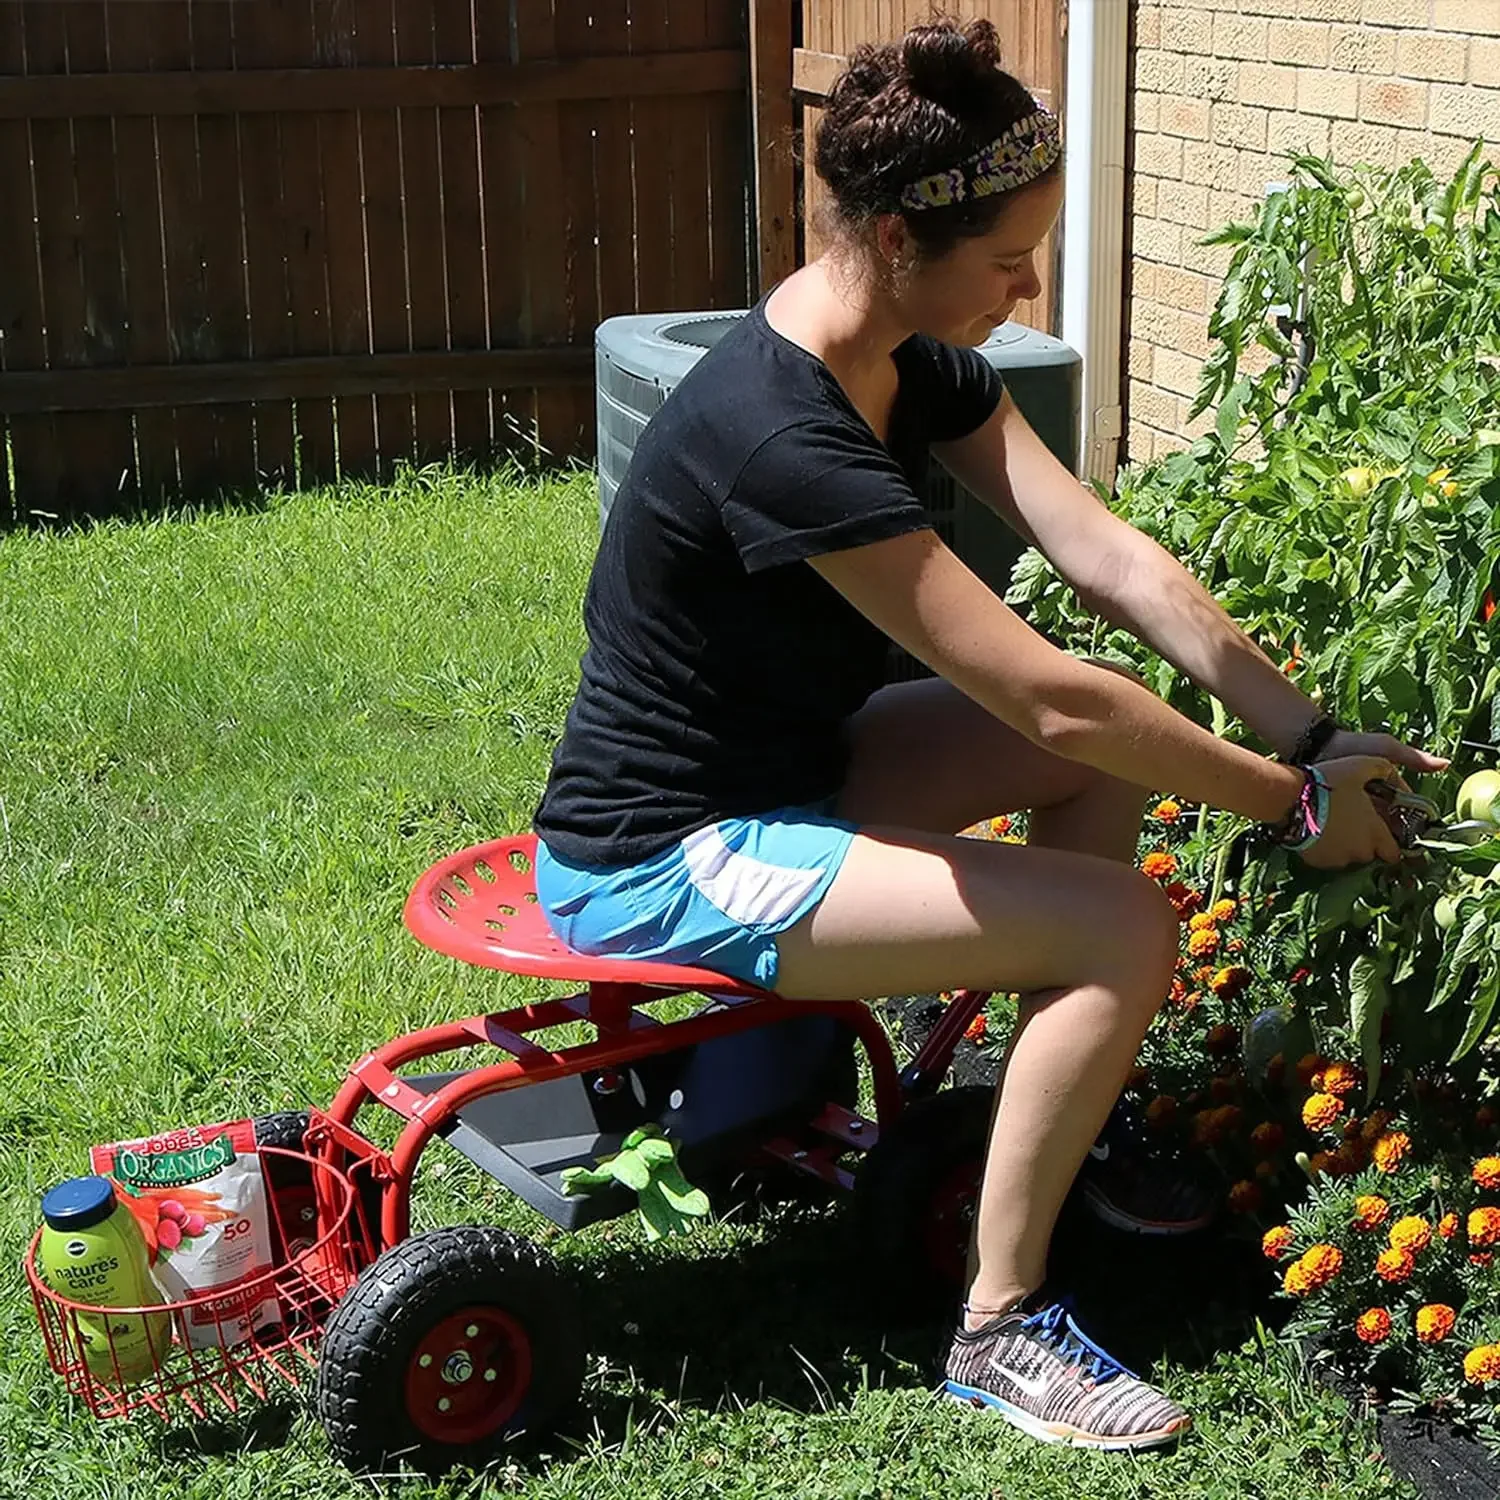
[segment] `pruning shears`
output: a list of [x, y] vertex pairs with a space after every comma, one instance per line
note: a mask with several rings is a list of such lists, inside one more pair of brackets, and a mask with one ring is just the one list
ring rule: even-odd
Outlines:
[[1388, 781], [1377, 779], [1366, 783], [1366, 791], [1377, 803], [1399, 846], [1407, 850], [1419, 843], [1454, 844], [1472, 846], [1500, 837], [1500, 828], [1488, 821], [1473, 819], [1444, 823], [1436, 802]]

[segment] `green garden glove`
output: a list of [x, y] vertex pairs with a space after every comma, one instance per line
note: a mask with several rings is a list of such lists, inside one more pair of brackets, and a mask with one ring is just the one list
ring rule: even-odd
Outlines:
[[666, 1138], [658, 1125], [650, 1124], [635, 1129], [622, 1141], [620, 1152], [600, 1159], [597, 1168], [571, 1167], [562, 1172], [563, 1191], [569, 1195], [599, 1191], [617, 1181], [637, 1192], [640, 1212], [648, 1240], [689, 1233], [692, 1219], [708, 1215], [710, 1206], [707, 1195], [691, 1186], [681, 1174], [674, 1143]]

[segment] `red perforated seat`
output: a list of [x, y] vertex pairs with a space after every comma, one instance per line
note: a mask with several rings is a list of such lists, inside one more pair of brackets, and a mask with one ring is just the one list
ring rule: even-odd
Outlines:
[[535, 835], [522, 835], [494, 840], [447, 856], [423, 874], [407, 899], [403, 916], [410, 931], [428, 947], [467, 963], [518, 974], [578, 982], [620, 984], [750, 995], [766, 993], [738, 980], [703, 969], [628, 958], [591, 958], [568, 949], [553, 933], [536, 899], [534, 877]]

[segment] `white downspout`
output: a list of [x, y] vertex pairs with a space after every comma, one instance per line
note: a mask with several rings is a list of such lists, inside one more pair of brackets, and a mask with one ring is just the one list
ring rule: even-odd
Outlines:
[[1125, 144], [1130, 6], [1125, 0], [1067, 0], [1066, 184], [1063, 235], [1062, 338], [1082, 356], [1083, 383], [1080, 476], [1113, 487], [1122, 428], [1120, 376], [1124, 262]]

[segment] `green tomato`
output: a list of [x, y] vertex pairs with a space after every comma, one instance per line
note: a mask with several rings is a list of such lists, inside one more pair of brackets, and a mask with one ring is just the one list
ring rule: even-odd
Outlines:
[[1463, 782], [1458, 794], [1456, 810], [1460, 821], [1474, 820], [1495, 822], [1500, 811], [1495, 806], [1496, 799], [1500, 796], [1500, 771], [1489, 769], [1473, 773]]

